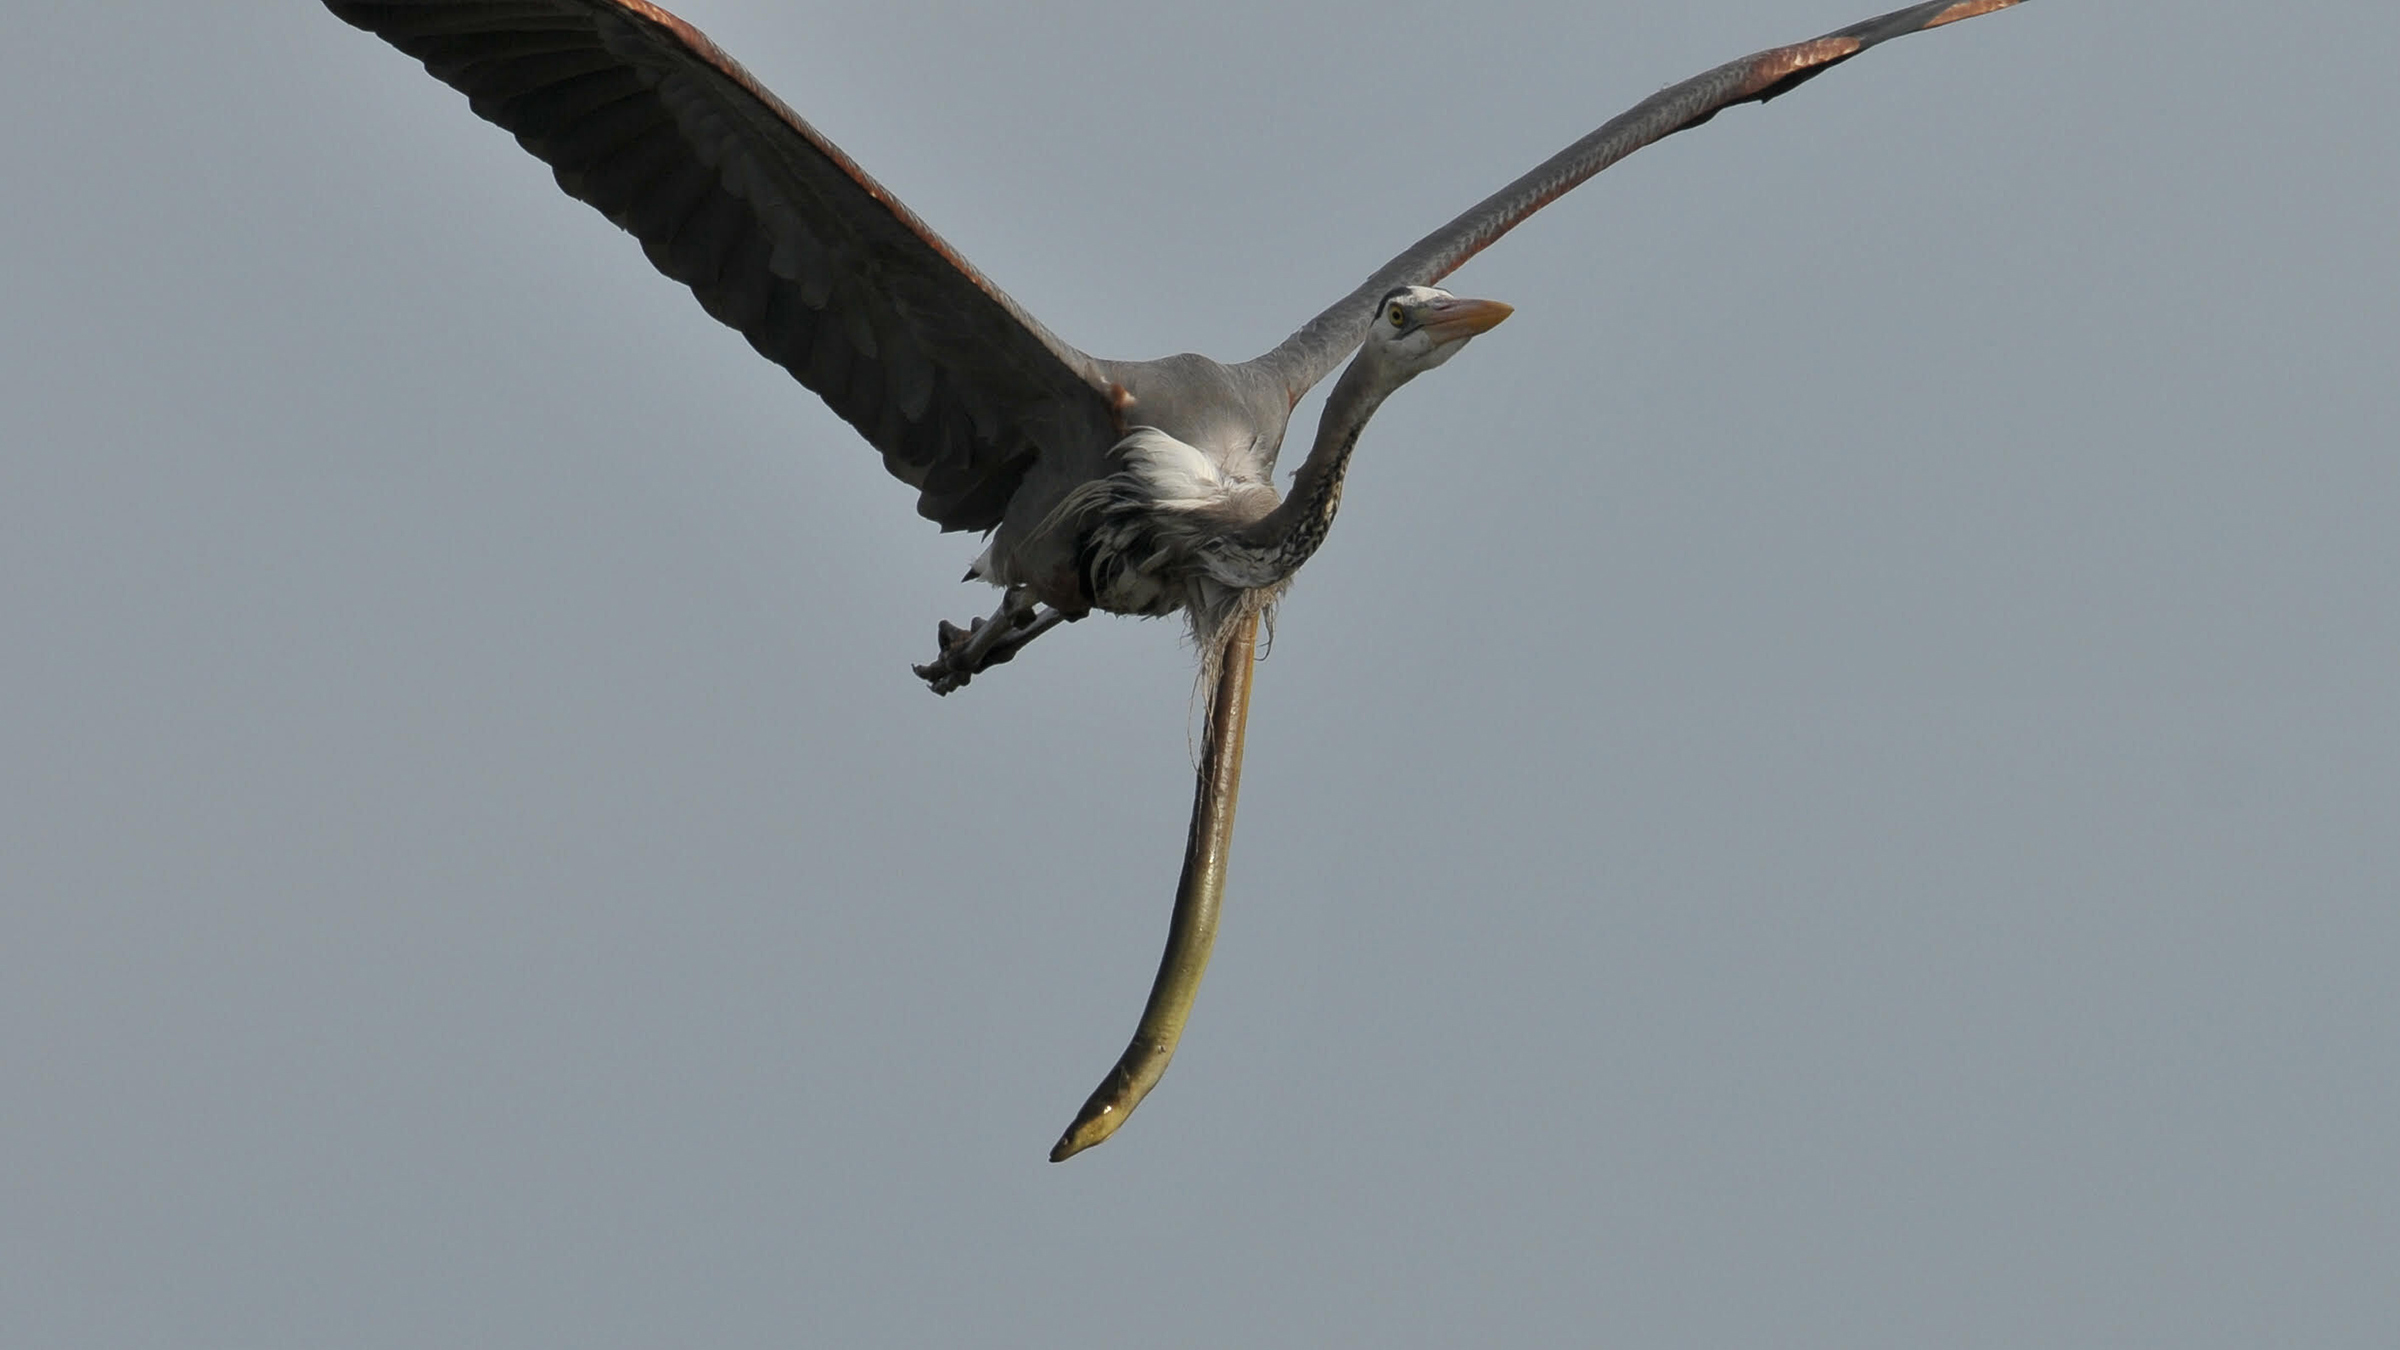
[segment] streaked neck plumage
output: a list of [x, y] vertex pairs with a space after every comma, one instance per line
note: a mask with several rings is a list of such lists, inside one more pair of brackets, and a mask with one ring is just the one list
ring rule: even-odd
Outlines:
[[1403, 379], [1393, 379], [1391, 369], [1370, 349], [1364, 349], [1343, 373], [1328, 397], [1311, 450], [1297, 471], [1291, 492], [1271, 511], [1254, 523], [1212, 542], [1203, 552], [1209, 573], [1224, 584], [1247, 589], [1281, 589], [1323, 543], [1337, 514], [1347, 470], [1367, 422]]

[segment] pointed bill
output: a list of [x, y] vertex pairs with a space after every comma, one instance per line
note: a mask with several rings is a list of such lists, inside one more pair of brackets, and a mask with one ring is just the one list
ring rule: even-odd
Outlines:
[[1434, 301], [1428, 308], [1429, 316], [1422, 327], [1439, 342], [1460, 340], [1488, 331], [1513, 313], [1513, 306], [1494, 300], [1452, 297]]

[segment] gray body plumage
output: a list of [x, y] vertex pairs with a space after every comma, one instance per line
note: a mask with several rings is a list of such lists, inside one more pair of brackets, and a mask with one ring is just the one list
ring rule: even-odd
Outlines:
[[1370, 325], [1356, 357], [1329, 397], [1314, 441], [1287, 500], [1271, 482], [1286, 409], [1242, 401], [1249, 389], [1275, 393], [1253, 367], [1226, 367], [1188, 355], [1160, 364], [1177, 376], [1164, 386], [1182, 392], [1218, 380], [1217, 397], [1150, 408], [1134, 393], [1126, 402], [1130, 431], [1111, 450], [1105, 472], [1069, 492], [1014, 556], [994, 552], [990, 566], [1002, 584], [1027, 584], [1007, 571], [1014, 559], [1033, 558], [1048, 567], [1059, 543], [1072, 541], [1077, 592], [1097, 608], [1143, 616], [1187, 612], [1199, 647], [1210, 651], [1228, 621], [1270, 606], [1329, 534], [1350, 460], [1367, 421], [1396, 388], [1451, 358], [1465, 342], [1507, 316], [1510, 307], [1487, 301], [1461, 300], [1435, 288], [1404, 285], [1378, 298], [1372, 309], [1389, 321]]
[[1029, 587], [1040, 601], [1074, 614], [1092, 609], [1155, 616], [1182, 607], [1186, 590], [1159, 575], [1180, 550], [1143, 550], [1134, 515], [1159, 496], [1157, 476], [1145, 472], [1156, 437], [1164, 437], [1204, 458], [1211, 474], [1232, 491], [1193, 501], [1158, 524], [1158, 543], [1169, 544], [1203, 523], [1241, 529], [1275, 506], [1272, 481], [1292, 403], [1287, 390], [1256, 366], [1231, 366], [1188, 352], [1149, 362], [1104, 362], [1120, 432], [1106, 447], [1089, 446], [1036, 463], [993, 540], [991, 582]]

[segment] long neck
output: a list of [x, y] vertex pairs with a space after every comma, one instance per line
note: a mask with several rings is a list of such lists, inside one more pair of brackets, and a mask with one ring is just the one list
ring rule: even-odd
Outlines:
[[1323, 542], [1337, 513], [1347, 468], [1365, 425], [1391, 390], [1364, 353], [1347, 368], [1328, 397], [1311, 450], [1297, 472], [1292, 492], [1273, 511], [1231, 537], [1232, 548], [1268, 577], [1251, 585], [1279, 584], [1306, 562]]

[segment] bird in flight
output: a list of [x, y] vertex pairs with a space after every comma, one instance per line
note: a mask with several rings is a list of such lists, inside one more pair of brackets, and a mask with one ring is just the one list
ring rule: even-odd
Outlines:
[[[936, 656], [914, 670], [938, 694], [953, 692], [1052, 628], [1093, 612], [1187, 616], [1209, 690], [1190, 834], [1161, 967], [1132, 1041], [1050, 1153], [1057, 1162], [1109, 1138], [1165, 1073], [1212, 949], [1230, 842], [1258, 624], [1329, 532], [1363, 426], [1391, 393], [1508, 317], [1509, 305], [1452, 295], [1435, 284], [1545, 205], [1635, 150], [1741, 103], [1767, 101], [1886, 40], [2013, 6], [2021, 0], [1935, 0], [1735, 60], [1656, 92], [1418, 241], [1262, 355], [1233, 364], [1190, 353], [1140, 362], [1091, 357], [1046, 329], [847, 156], [687, 22], [646, 0], [324, 0], [333, 14], [406, 52], [552, 168], [559, 185], [637, 238], [653, 265], [830, 405], [917, 494], [917, 511], [944, 528], [989, 536], [967, 575], [1001, 589], [996, 611], [965, 628], [939, 623]], [[1292, 408], [1348, 357], [1288, 493], [1274, 487], [1274, 470]]]

